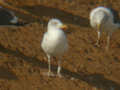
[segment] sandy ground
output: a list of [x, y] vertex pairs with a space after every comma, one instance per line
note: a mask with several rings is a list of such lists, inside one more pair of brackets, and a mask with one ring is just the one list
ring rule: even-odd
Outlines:
[[[120, 32], [119, 30], [113, 33], [111, 40], [110, 48], [109, 53], [105, 51], [106, 40], [106, 36], [104, 33], [101, 39], [101, 47], [96, 47], [95, 44], [97, 37], [95, 30], [92, 29], [89, 24], [89, 12], [97, 6], [101, 5], [114, 8], [119, 14], [120, 4], [119, 0], [105, 0], [86, 0], [38, 0], [5, 0], [6, 2], [0, 4], [6, 8], [14, 11], [19, 18], [20, 21], [24, 23], [24, 24], [16, 26], [0, 26], [0, 90], [120, 90], [120, 38], [117, 38], [120, 36]], [[62, 70], [63, 78], [55, 77], [49, 77], [42, 74], [48, 70], [47, 59], [40, 46], [43, 34], [46, 30], [47, 22], [50, 18], [57, 18], [61, 19], [64, 23], [68, 25], [69, 27], [68, 31], [66, 32], [69, 43], [69, 50], [63, 57]], [[52, 70], [56, 73], [57, 65], [57, 60], [55, 59], [52, 63]]]

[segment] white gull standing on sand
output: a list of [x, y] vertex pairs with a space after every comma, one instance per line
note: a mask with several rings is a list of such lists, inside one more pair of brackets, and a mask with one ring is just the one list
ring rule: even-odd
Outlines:
[[66, 36], [64, 32], [63, 33], [63, 29], [66, 29], [67, 27], [67, 26], [63, 24], [60, 20], [56, 19], [51, 19], [48, 23], [47, 30], [48, 31], [44, 34], [43, 39], [41, 43], [41, 46], [43, 50], [46, 54], [48, 59], [48, 68], [49, 70], [47, 74], [49, 75], [47, 76], [52, 76], [53, 74], [51, 71], [51, 64], [50, 60], [51, 62], [51, 57], [55, 56], [58, 57], [59, 61], [58, 59], [58, 64], [57, 75], [60, 76], [61, 76], [60, 69], [61, 71], [61, 59], [60, 59], [64, 53], [68, 48], [68, 44]]
[[99, 44], [101, 32], [106, 32], [107, 34], [107, 43], [106, 50], [110, 49], [109, 48], [110, 40], [110, 36], [111, 38], [112, 32], [113, 32], [119, 28], [120, 28], [120, 24], [119, 23], [115, 23], [114, 20], [115, 16], [114, 18], [112, 11], [108, 8], [104, 7], [100, 6], [102, 7], [98, 7], [94, 9], [90, 12], [90, 23], [93, 28], [97, 29], [98, 37], [96, 44], [97, 45], [99, 46]]

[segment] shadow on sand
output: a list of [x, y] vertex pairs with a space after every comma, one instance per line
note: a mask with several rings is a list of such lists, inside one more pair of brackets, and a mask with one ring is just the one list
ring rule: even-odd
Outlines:
[[47, 16], [45, 17], [58, 18], [60, 19], [64, 22], [70, 24], [74, 24], [79, 26], [88, 27], [89, 27], [89, 20], [88, 19], [77, 15], [73, 15], [72, 13], [66, 12], [63, 10], [62, 10], [55, 8], [43, 6], [42, 5], [40, 6], [32, 6], [22, 7], [23, 9], [27, 11], [36, 16], [40, 17]]
[[[120, 84], [117, 83], [104, 77], [104, 75], [100, 74], [89, 74], [89, 75], [82, 72], [78, 73], [74, 72], [72, 72], [64, 68], [62, 69], [62, 73], [70, 78], [72, 78], [72, 77], [79, 80], [82, 80], [93, 86], [96, 86], [94, 87], [106, 90], [112, 90], [111, 88], [114, 87], [114, 88], [113, 90], [119, 90], [120, 88]], [[9, 49], [5, 48], [2, 46], [0, 46], [0, 51], [4, 53], [10, 54], [16, 57], [18, 57], [24, 59], [25, 61], [30, 63], [34, 65], [32, 66], [39, 66], [41, 68], [48, 68], [48, 63], [46, 62], [42, 62], [36, 58], [34, 57], [30, 57], [26, 56], [22, 53], [18, 51], [13, 51]], [[52, 66], [54, 70], [57, 69], [57, 66], [54, 65]], [[2, 70], [4, 70], [1, 72], [5, 71], [6, 73], [6, 70], [2, 69], [1, 68], [0, 66], [0, 73], [1, 71]], [[0, 75], [0, 77], [2, 77], [1, 74]], [[8, 79], [11, 78], [10, 76]]]
[[4, 67], [0, 66], [0, 77], [1, 79], [14, 80], [18, 80], [17, 76], [11, 71]]

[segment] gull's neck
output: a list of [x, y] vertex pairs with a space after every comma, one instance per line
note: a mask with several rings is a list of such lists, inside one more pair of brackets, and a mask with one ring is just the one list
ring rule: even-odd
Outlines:
[[55, 29], [59, 29], [58, 28], [51, 26], [50, 26], [47, 28], [48, 32], [55, 31], [57, 30]]

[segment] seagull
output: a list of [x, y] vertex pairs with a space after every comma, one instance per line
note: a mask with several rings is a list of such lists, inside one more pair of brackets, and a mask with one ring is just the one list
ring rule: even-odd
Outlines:
[[68, 28], [67, 27], [66, 25], [65, 25], [59, 20], [55, 18], [51, 19], [48, 23], [47, 30], [44, 35], [41, 43], [41, 46], [43, 50], [46, 54], [48, 59], [48, 71], [47, 75], [50, 76], [54, 76], [52, 72], [51, 71], [51, 64], [50, 60], [51, 62], [51, 57], [57, 57], [59, 58], [58, 62], [57, 75], [61, 77], [61, 72], [60, 74], [61, 68], [61, 61], [60, 59], [62, 55], [66, 52], [68, 48], [68, 44], [66, 36], [63, 30]]
[[107, 36], [107, 41], [106, 50], [110, 49], [109, 48], [110, 40], [111, 35], [112, 37], [112, 32], [113, 32], [119, 28], [120, 28], [120, 23], [116, 23], [114, 19], [115, 17], [114, 18], [113, 13], [110, 8], [106, 8], [106, 7], [99, 6], [99, 7], [93, 9], [90, 13], [90, 23], [93, 28], [97, 29], [98, 38], [96, 44], [98, 47], [99, 45], [101, 32], [106, 32]]
[[19, 17], [15, 16], [14, 12], [6, 9], [2, 7], [0, 7], [0, 25], [14, 25], [18, 23], [18, 18]]

